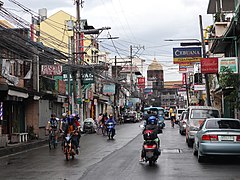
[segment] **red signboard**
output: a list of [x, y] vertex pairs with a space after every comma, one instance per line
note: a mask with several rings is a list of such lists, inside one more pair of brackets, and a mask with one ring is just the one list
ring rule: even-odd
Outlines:
[[217, 74], [218, 72], [218, 58], [202, 58], [201, 61], [201, 73], [206, 74]]
[[138, 77], [138, 87], [141, 88], [145, 88], [145, 77]]
[[58, 75], [62, 75], [62, 66], [57, 64], [53, 65], [42, 65], [41, 68], [41, 75], [51, 75], [49, 76]]

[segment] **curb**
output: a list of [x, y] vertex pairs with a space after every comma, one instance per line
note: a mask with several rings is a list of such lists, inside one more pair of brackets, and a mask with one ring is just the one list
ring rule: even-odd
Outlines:
[[38, 140], [36, 141], [24, 143], [21, 143], [11, 147], [12, 146], [3, 147], [5, 148], [0, 148], [0, 157], [6, 156], [12, 154], [27, 150], [41, 146], [47, 144], [48, 140]]

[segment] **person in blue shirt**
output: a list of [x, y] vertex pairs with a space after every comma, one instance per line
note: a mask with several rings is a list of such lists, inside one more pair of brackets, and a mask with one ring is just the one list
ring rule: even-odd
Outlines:
[[113, 137], [115, 134], [115, 129], [116, 121], [114, 119], [113, 115], [111, 114], [110, 113], [109, 117], [105, 123], [106, 125], [111, 122], [113, 123]]

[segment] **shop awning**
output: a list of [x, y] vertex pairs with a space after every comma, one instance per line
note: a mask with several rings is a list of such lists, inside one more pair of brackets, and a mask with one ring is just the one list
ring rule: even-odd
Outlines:
[[8, 95], [13, 96], [25, 98], [28, 98], [29, 97], [28, 93], [21, 92], [13, 90], [8, 89], [10, 90], [8, 90]]

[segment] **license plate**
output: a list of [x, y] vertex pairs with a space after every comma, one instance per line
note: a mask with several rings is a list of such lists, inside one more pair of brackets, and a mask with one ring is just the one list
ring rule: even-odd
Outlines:
[[151, 157], [153, 156], [153, 152], [146, 152], [146, 157], [150, 158]]
[[234, 141], [234, 136], [220, 136], [219, 140], [220, 139], [222, 141]]

